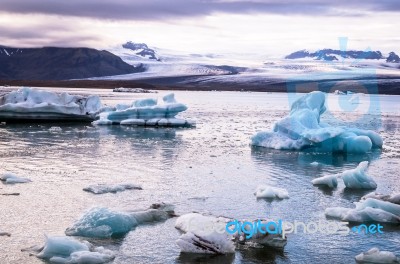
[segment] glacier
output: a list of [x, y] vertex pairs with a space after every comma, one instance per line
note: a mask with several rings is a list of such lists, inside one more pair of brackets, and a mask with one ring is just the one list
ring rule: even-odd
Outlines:
[[357, 263], [366, 263], [385, 264], [391, 264], [400, 263], [400, 258], [397, 258], [395, 254], [391, 252], [387, 251], [381, 251], [377, 248], [376, 247], [372, 248], [366, 252], [364, 252], [356, 256], [355, 259]]
[[102, 247], [95, 247], [86, 241], [81, 242], [73, 238], [61, 236], [55, 236], [51, 237], [46, 237], [46, 242], [44, 246], [41, 250], [36, 256], [39, 258], [47, 260], [51, 263], [59, 263], [78, 264], [82, 263], [91, 264], [97, 264], [106, 263], [112, 261], [115, 257], [113, 252]]
[[32, 181], [31, 180], [27, 178], [19, 177], [14, 174], [10, 173], [4, 173], [0, 178], [0, 180], [5, 182], [7, 184], [23, 183], [27, 183]]
[[166, 220], [170, 217], [174, 216], [174, 210], [172, 205], [161, 203], [163, 204], [154, 204], [148, 209], [143, 211], [121, 212], [102, 207], [96, 207], [91, 209], [82, 215], [80, 219], [73, 224], [73, 226], [66, 229], [65, 234], [69, 236], [76, 236], [100, 238], [120, 237], [125, 235], [135, 227], [141, 224], [146, 223]]
[[392, 203], [371, 198], [354, 203], [357, 207], [353, 209], [349, 208], [337, 207], [330, 207], [325, 210], [325, 215], [331, 217], [342, 220], [342, 221], [363, 223], [370, 222], [393, 223], [397, 224], [400, 223], [400, 205]]
[[267, 185], [261, 185], [257, 186], [255, 194], [257, 198], [283, 199], [285, 199], [289, 198], [289, 195], [287, 190], [280, 188], [274, 187]]
[[10, 122], [11, 121], [15, 122], [18, 121], [91, 121], [95, 120], [97, 113], [102, 107], [99, 96], [91, 95], [86, 97], [75, 95], [71, 95], [65, 92], [58, 94], [53, 92], [26, 87], [24, 87], [14, 91], [13, 91], [0, 97], [0, 121]]
[[314, 91], [303, 96], [295, 101], [292, 105], [289, 115], [276, 123], [271, 131], [258, 132], [251, 139], [251, 145], [275, 149], [292, 150], [305, 150], [315, 152], [334, 152], [357, 153], [365, 153], [371, 151], [372, 148], [382, 148], [383, 141], [379, 134], [373, 131], [341, 126], [335, 127], [320, 121], [321, 115], [326, 111], [325, 102], [325, 93], [318, 91]]
[[176, 101], [173, 93], [163, 96], [163, 102], [158, 104], [158, 100], [150, 98], [146, 99], [141, 99], [134, 101], [131, 105], [119, 104], [115, 108], [107, 110], [99, 114], [99, 119], [93, 122], [94, 125], [110, 125], [114, 124], [144, 126], [156, 126], [189, 127], [194, 125], [193, 121], [175, 118], [177, 114], [186, 110], [187, 110], [187, 106]]
[[97, 194], [114, 193], [121, 192], [127, 190], [134, 190], [134, 189], [138, 190], [142, 190], [142, 187], [138, 185], [132, 184], [120, 184], [112, 185], [102, 184], [98, 184], [96, 185], [91, 185], [84, 188], [83, 189], [84, 191], [94, 193], [92, 194]]

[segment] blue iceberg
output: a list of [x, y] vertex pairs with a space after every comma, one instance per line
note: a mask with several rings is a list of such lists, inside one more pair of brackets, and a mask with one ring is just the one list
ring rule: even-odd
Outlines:
[[379, 134], [373, 131], [346, 127], [341, 126], [335, 127], [320, 121], [321, 115], [326, 111], [325, 102], [325, 92], [314, 91], [301, 97], [292, 104], [290, 114], [275, 124], [272, 131], [260, 132], [253, 136], [251, 140], [251, 145], [275, 149], [294, 150], [310, 150], [316, 152], [335, 152], [358, 153], [365, 153], [371, 151], [372, 148], [382, 148], [383, 141]]

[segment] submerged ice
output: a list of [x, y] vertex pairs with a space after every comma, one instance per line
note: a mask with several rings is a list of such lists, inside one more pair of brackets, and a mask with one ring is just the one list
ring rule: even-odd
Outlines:
[[96, 185], [91, 185], [87, 187], [83, 188], [84, 191], [89, 192], [96, 194], [114, 193], [121, 192], [127, 190], [142, 190], [142, 187], [138, 185], [132, 184], [124, 184], [110, 185], [102, 184], [98, 184]]
[[77, 95], [71, 95], [65, 92], [60, 94], [53, 92], [25, 87], [15, 91], [13, 91], [0, 97], [0, 121], [33, 120], [37, 120], [72, 121], [89, 121], [94, 120], [97, 113], [102, 107], [102, 105], [98, 96], [92, 95], [85, 97]]
[[251, 140], [251, 145], [277, 149], [308, 150], [322, 152], [333, 152], [364, 153], [368, 152], [373, 148], [382, 148], [383, 141], [379, 134], [369, 130], [363, 130], [355, 128], [345, 127], [335, 127], [320, 121], [321, 115], [326, 111], [325, 102], [325, 93], [316, 91], [303, 96], [293, 103], [289, 115], [275, 124], [272, 131], [264, 132], [260, 132], [253, 136]]
[[120, 104], [113, 108], [99, 114], [99, 119], [93, 122], [93, 124], [102, 125], [110, 125], [114, 124], [144, 126], [190, 126], [195, 124], [187, 120], [175, 118], [177, 114], [186, 110], [187, 106], [181, 103], [176, 102], [174, 94], [169, 94], [163, 97], [163, 102], [158, 104], [158, 100], [150, 98], [148, 99], [139, 99], [128, 105], [124, 104]]

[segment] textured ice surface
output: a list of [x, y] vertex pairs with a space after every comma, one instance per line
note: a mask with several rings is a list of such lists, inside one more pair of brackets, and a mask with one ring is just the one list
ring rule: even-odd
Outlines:
[[159, 104], [156, 99], [142, 99], [134, 101], [131, 105], [118, 105], [111, 111], [105, 111], [99, 114], [99, 120], [94, 121], [93, 124], [100, 125], [105, 125], [118, 124], [125, 125], [148, 126], [190, 126], [194, 125], [194, 122], [175, 118], [177, 114], [186, 110], [187, 106], [183, 104], [176, 102], [174, 94], [169, 94], [163, 97], [163, 103]]
[[326, 186], [330, 188], [336, 188], [338, 184], [337, 175], [327, 175], [329, 176], [325, 176], [317, 178], [312, 180], [313, 185], [321, 185]]
[[255, 194], [257, 198], [269, 198], [273, 199], [277, 198], [278, 199], [284, 199], [289, 198], [289, 195], [287, 190], [280, 188], [274, 187], [267, 185], [260, 185], [258, 186], [257, 186]]
[[369, 198], [377, 199], [378, 200], [387, 201], [395, 204], [399, 204], [400, 206], [400, 193], [394, 193], [390, 195], [386, 195], [374, 192], [372, 192], [362, 197], [361, 200], [365, 200]]
[[362, 223], [371, 222], [394, 223], [400, 223], [400, 205], [370, 198], [365, 199], [360, 202], [356, 203], [356, 208], [354, 209], [339, 207], [330, 207], [325, 210], [325, 215], [345, 221], [350, 222], [358, 222]]
[[218, 254], [234, 253], [235, 247], [233, 242], [226, 233], [221, 234], [216, 232], [204, 235], [198, 235], [191, 232], [188, 232], [181, 235], [179, 239], [176, 242], [180, 248], [181, 252], [192, 253]]
[[378, 148], [382, 147], [383, 142], [381, 137], [376, 133], [372, 131], [345, 127], [336, 127], [320, 122], [321, 115], [326, 111], [325, 102], [325, 93], [317, 91], [303, 96], [292, 104], [290, 114], [286, 117], [276, 123], [272, 131], [264, 132], [260, 132], [253, 136], [251, 140], [251, 145], [277, 149], [287, 149], [302, 150], [309, 149], [313, 151], [324, 152], [337, 152], [360, 153], [368, 152], [373, 148]]
[[5, 182], [7, 184], [24, 183], [31, 182], [31, 180], [27, 178], [19, 177], [11, 173], [4, 173], [0, 178], [0, 180]]
[[0, 121], [19, 120], [32, 120], [75, 121], [89, 121], [95, 119], [96, 112], [100, 110], [102, 105], [98, 96], [91, 95], [87, 97], [72, 95], [65, 93], [58, 94], [54, 92], [25, 87], [7, 94], [0, 97]]
[[130, 88], [118, 87], [120, 88], [115, 88], [114, 87], [113, 92], [118, 92], [135, 93], [157, 93], [157, 91], [153, 91], [144, 89], [142, 88]]
[[149, 209], [144, 211], [124, 212], [113, 211], [107, 208], [93, 208], [83, 214], [79, 220], [71, 227], [66, 229], [65, 234], [71, 236], [79, 236], [88, 237], [105, 238], [122, 236], [129, 232], [133, 228], [144, 223], [166, 220], [174, 214], [172, 205], [156, 204]]
[[376, 182], [369, 176], [365, 173], [368, 167], [368, 161], [363, 161], [354, 169], [345, 171], [338, 175], [343, 179], [344, 184], [347, 188], [354, 189], [375, 189], [377, 186]]
[[105, 263], [110, 261], [114, 259], [114, 255], [112, 251], [103, 249], [102, 247], [95, 248], [89, 243], [87, 241], [81, 242], [73, 238], [59, 236], [61, 237], [47, 237], [46, 243], [43, 249], [37, 256], [37, 257], [48, 260], [52, 263], [64, 263], [79, 264], [83, 263], [88, 264], [96, 264]]
[[385, 264], [389, 264], [400, 263], [400, 259], [396, 257], [397, 256], [393, 253], [388, 251], [381, 251], [377, 248], [371, 248], [371, 249], [356, 256], [355, 259], [357, 263], [366, 263]]
[[121, 192], [127, 190], [131, 190], [135, 189], [140, 190], [143, 188], [141, 186], [133, 184], [124, 184], [110, 185], [102, 184], [99, 184], [95, 185], [91, 185], [82, 189], [85, 191], [90, 192], [96, 194], [112, 193]]

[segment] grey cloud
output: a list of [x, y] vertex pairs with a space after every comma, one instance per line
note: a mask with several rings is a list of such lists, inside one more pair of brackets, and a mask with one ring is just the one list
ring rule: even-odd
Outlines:
[[161, 20], [194, 16], [202, 16], [218, 12], [239, 14], [246, 13], [258, 13], [281, 14], [291, 15], [291, 14], [314, 15], [359, 15], [366, 11], [400, 11], [400, 2], [393, 0], [385, 0], [381, 1], [369, 0], [356, 0], [352, 1], [344, 0], [329, 1], [317, 0], [302, 0], [298, 1], [294, 0], [238, 1], [214, 0], [96, 0], [86, 0], [88, 1], [76, 0], [59, 1], [51, 0], [2, 0], [0, 11], [19, 13], [33, 13], [63, 15], [102, 19], [125, 20]]

